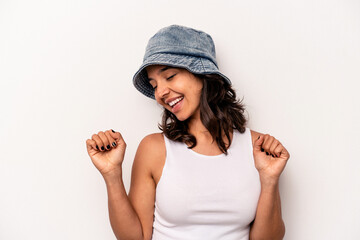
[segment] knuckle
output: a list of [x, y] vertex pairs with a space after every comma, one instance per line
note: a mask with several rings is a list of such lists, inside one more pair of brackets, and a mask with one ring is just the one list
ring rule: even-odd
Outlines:
[[124, 139], [122, 137], [121, 139], [120, 137], [119, 142], [126, 147], [127, 145]]

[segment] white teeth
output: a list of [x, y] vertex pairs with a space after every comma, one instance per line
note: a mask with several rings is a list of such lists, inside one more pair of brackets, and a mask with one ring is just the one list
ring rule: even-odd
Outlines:
[[178, 102], [184, 98], [182, 97], [180, 97], [176, 99], [169, 103], [168, 104], [172, 107], [173, 106]]

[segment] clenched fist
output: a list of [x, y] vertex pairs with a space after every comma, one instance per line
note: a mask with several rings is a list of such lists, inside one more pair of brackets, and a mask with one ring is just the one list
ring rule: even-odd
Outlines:
[[253, 153], [256, 167], [261, 177], [265, 179], [279, 179], [280, 175], [284, 169], [287, 162], [290, 157], [290, 155], [286, 148], [281, 144], [279, 140], [268, 134], [260, 135], [258, 139], [255, 142], [253, 148]]
[[103, 176], [114, 173], [121, 173], [121, 167], [124, 157], [126, 148], [126, 144], [120, 133], [113, 130], [108, 130], [104, 132], [101, 131], [97, 134], [93, 134], [91, 139], [86, 140], [87, 151], [93, 163]]

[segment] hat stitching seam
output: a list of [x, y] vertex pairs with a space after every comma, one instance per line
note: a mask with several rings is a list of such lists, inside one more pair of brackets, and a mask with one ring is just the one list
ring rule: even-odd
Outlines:
[[200, 62], [204, 71], [206, 71], [204, 66], [202, 58], [200, 58]]
[[156, 46], [148, 48], [147, 51], [148, 51], [155, 48], [159, 48], [161, 49], [165, 47], [180, 47], [193, 49], [198, 50], [202, 50], [204, 49], [192, 47], [179, 45], [166, 45], [164, 46]]
[[181, 45], [167, 45], [165, 46], [155, 46], [147, 49], [147, 51], [151, 51], [150, 50], [158, 48], [163, 49], [163, 48], [168, 46], [171, 47], [182, 47], [190, 49], [198, 50], [202, 50], [200, 51], [208, 53], [207, 51], [203, 51], [203, 49], [191, 47], [185, 46], [187, 47], [185, 47]]
[[179, 55], [195, 58], [205, 58], [213, 63], [216, 67], [218, 70], [218, 66], [217, 63], [214, 62], [213, 59], [206, 57], [201, 56], [203, 57], [201, 57], [197, 55], [185, 54], [174, 53], [168, 52], [157, 52], [159, 53], [154, 53], [148, 56], [147, 58], [149, 58], [154, 55], [159, 54], [157, 57], [156, 55], [154, 59], [151, 59], [151, 61], [153, 61], [161, 56], [161, 54], [166, 54]]

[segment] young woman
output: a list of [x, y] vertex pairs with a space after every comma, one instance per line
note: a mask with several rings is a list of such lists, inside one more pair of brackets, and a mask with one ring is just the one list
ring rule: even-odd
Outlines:
[[214, 43], [209, 35], [201, 31], [177, 25], [172, 25], [158, 31], [149, 41], [142, 66], [134, 76], [133, 81], [136, 88], [146, 96], [155, 99], [164, 109], [163, 118], [159, 127], [162, 132], [148, 135], [140, 142], [133, 164], [130, 190], [127, 196], [122, 179], [122, 166], [126, 144], [120, 133], [113, 130], [100, 131], [86, 141], [88, 154], [96, 167], [105, 179], [108, 195], [109, 215], [112, 228], [118, 239], [184, 240], [189, 239], [225, 240], [268, 239], [274, 240], [283, 238], [285, 229], [281, 214], [281, 208], [278, 182], [281, 174], [290, 155], [283, 145], [271, 135], [259, 133], [246, 127], [247, 122], [244, 116], [244, 106], [239, 102], [228, 78], [219, 71], [216, 63]]

